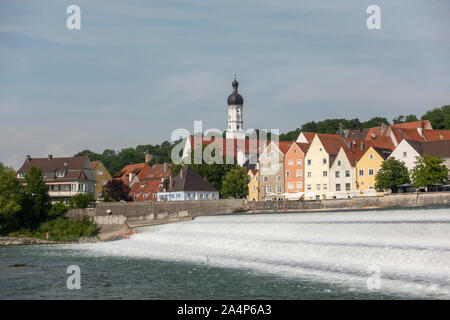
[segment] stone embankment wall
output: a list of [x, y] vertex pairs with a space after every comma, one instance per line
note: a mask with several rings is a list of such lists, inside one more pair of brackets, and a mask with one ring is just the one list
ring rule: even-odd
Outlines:
[[226, 214], [242, 212], [246, 212], [248, 208], [247, 200], [243, 199], [223, 199], [219, 200], [187, 201], [159, 202], [141, 202], [123, 203], [117, 202], [99, 203], [95, 208], [89, 209], [77, 209], [71, 210], [65, 215], [74, 220], [79, 220], [85, 215], [91, 216], [97, 224], [122, 224], [128, 222], [144, 221], [199, 216], [218, 214]]
[[318, 201], [290, 201], [268, 202], [263, 202], [249, 203], [251, 210], [256, 212], [279, 211], [277, 212], [294, 211], [327, 210], [346, 210], [370, 208], [408, 207], [436, 205], [450, 205], [450, 192], [442, 192], [438, 193], [419, 193], [395, 194], [378, 197], [365, 197], [349, 199], [320, 200]]

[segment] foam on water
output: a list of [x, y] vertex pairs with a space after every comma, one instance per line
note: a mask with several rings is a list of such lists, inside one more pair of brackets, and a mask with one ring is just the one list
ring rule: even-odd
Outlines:
[[348, 286], [349, 290], [367, 290], [368, 266], [377, 265], [381, 272], [381, 290], [420, 297], [450, 298], [450, 209], [438, 209], [344, 212], [297, 214], [242, 215], [199, 217], [192, 221], [149, 227], [126, 240], [83, 245], [78, 246], [84, 254], [100, 256], [109, 255], [193, 262], [231, 268], [247, 268], [289, 277], [302, 277], [316, 281], [331, 282]]

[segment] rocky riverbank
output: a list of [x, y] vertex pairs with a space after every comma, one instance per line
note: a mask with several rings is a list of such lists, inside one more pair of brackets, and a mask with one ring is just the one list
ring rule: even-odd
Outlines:
[[0, 246], [26, 245], [40, 245], [57, 244], [80, 243], [92, 243], [97, 242], [100, 240], [99, 239], [95, 237], [91, 238], [80, 238], [78, 241], [72, 242], [53, 241], [44, 239], [35, 238], [31, 238], [23, 237], [25, 238], [17, 237], [0, 237]]

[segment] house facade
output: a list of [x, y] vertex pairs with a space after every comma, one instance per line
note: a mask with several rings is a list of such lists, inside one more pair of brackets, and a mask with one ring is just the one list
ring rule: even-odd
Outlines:
[[52, 203], [62, 201], [68, 204], [71, 197], [80, 194], [90, 194], [94, 195], [96, 182], [96, 178], [90, 161], [87, 156], [79, 157], [70, 157], [54, 158], [51, 154], [46, 158], [32, 158], [28, 155], [22, 166], [17, 172], [18, 179], [23, 179], [33, 166], [42, 170], [42, 172], [45, 182], [49, 189], [49, 193]]
[[261, 201], [282, 200], [283, 198], [285, 180], [284, 179], [285, 174], [284, 171], [284, 157], [292, 144], [292, 142], [281, 141], [277, 143], [272, 141], [262, 153], [259, 158], [259, 191], [258, 200]]
[[106, 168], [101, 161], [92, 161], [91, 164], [97, 182], [96, 183], [94, 193], [94, 197], [96, 201], [103, 201], [103, 188], [108, 182], [112, 180], [112, 177], [109, 172]]
[[370, 147], [356, 164], [355, 181], [354, 189], [361, 192], [366, 196], [376, 196], [375, 183], [375, 177], [380, 169], [383, 162], [385, 160], [392, 154], [392, 150], [375, 147]]
[[336, 199], [345, 198], [350, 198], [354, 196], [353, 192], [355, 164], [351, 163], [352, 158], [350, 158], [348, 154], [342, 146], [333, 162], [330, 169], [330, 192], [329, 196]]
[[304, 143], [297, 142], [292, 144], [288, 151], [286, 153], [284, 161], [285, 175], [284, 173], [285, 183], [285, 197], [288, 199], [299, 199], [304, 193], [304, 187], [305, 189], [304, 181], [305, 155], [309, 148], [309, 143]]
[[259, 170], [251, 169], [248, 171], [248, 175], [250, 179], [248, 186], [248, 200], [251, 201], [258, 201], [259, 189]]

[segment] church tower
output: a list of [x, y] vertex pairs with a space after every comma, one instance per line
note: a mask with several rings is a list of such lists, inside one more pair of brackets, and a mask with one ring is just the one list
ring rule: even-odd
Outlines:
[[232, 82], [233, 92], [228, 98], [227, 102], [228, 104], [228, 125], [226, 135], [226, 139], [245, 139], [245, 133], [243, 129], [243, 113], [242, 115], [243, 103], [244, 101], [242, 96], [238, 93], [238, 89], [239, 83], [237, 82], [235, 76], [235, 80]]

